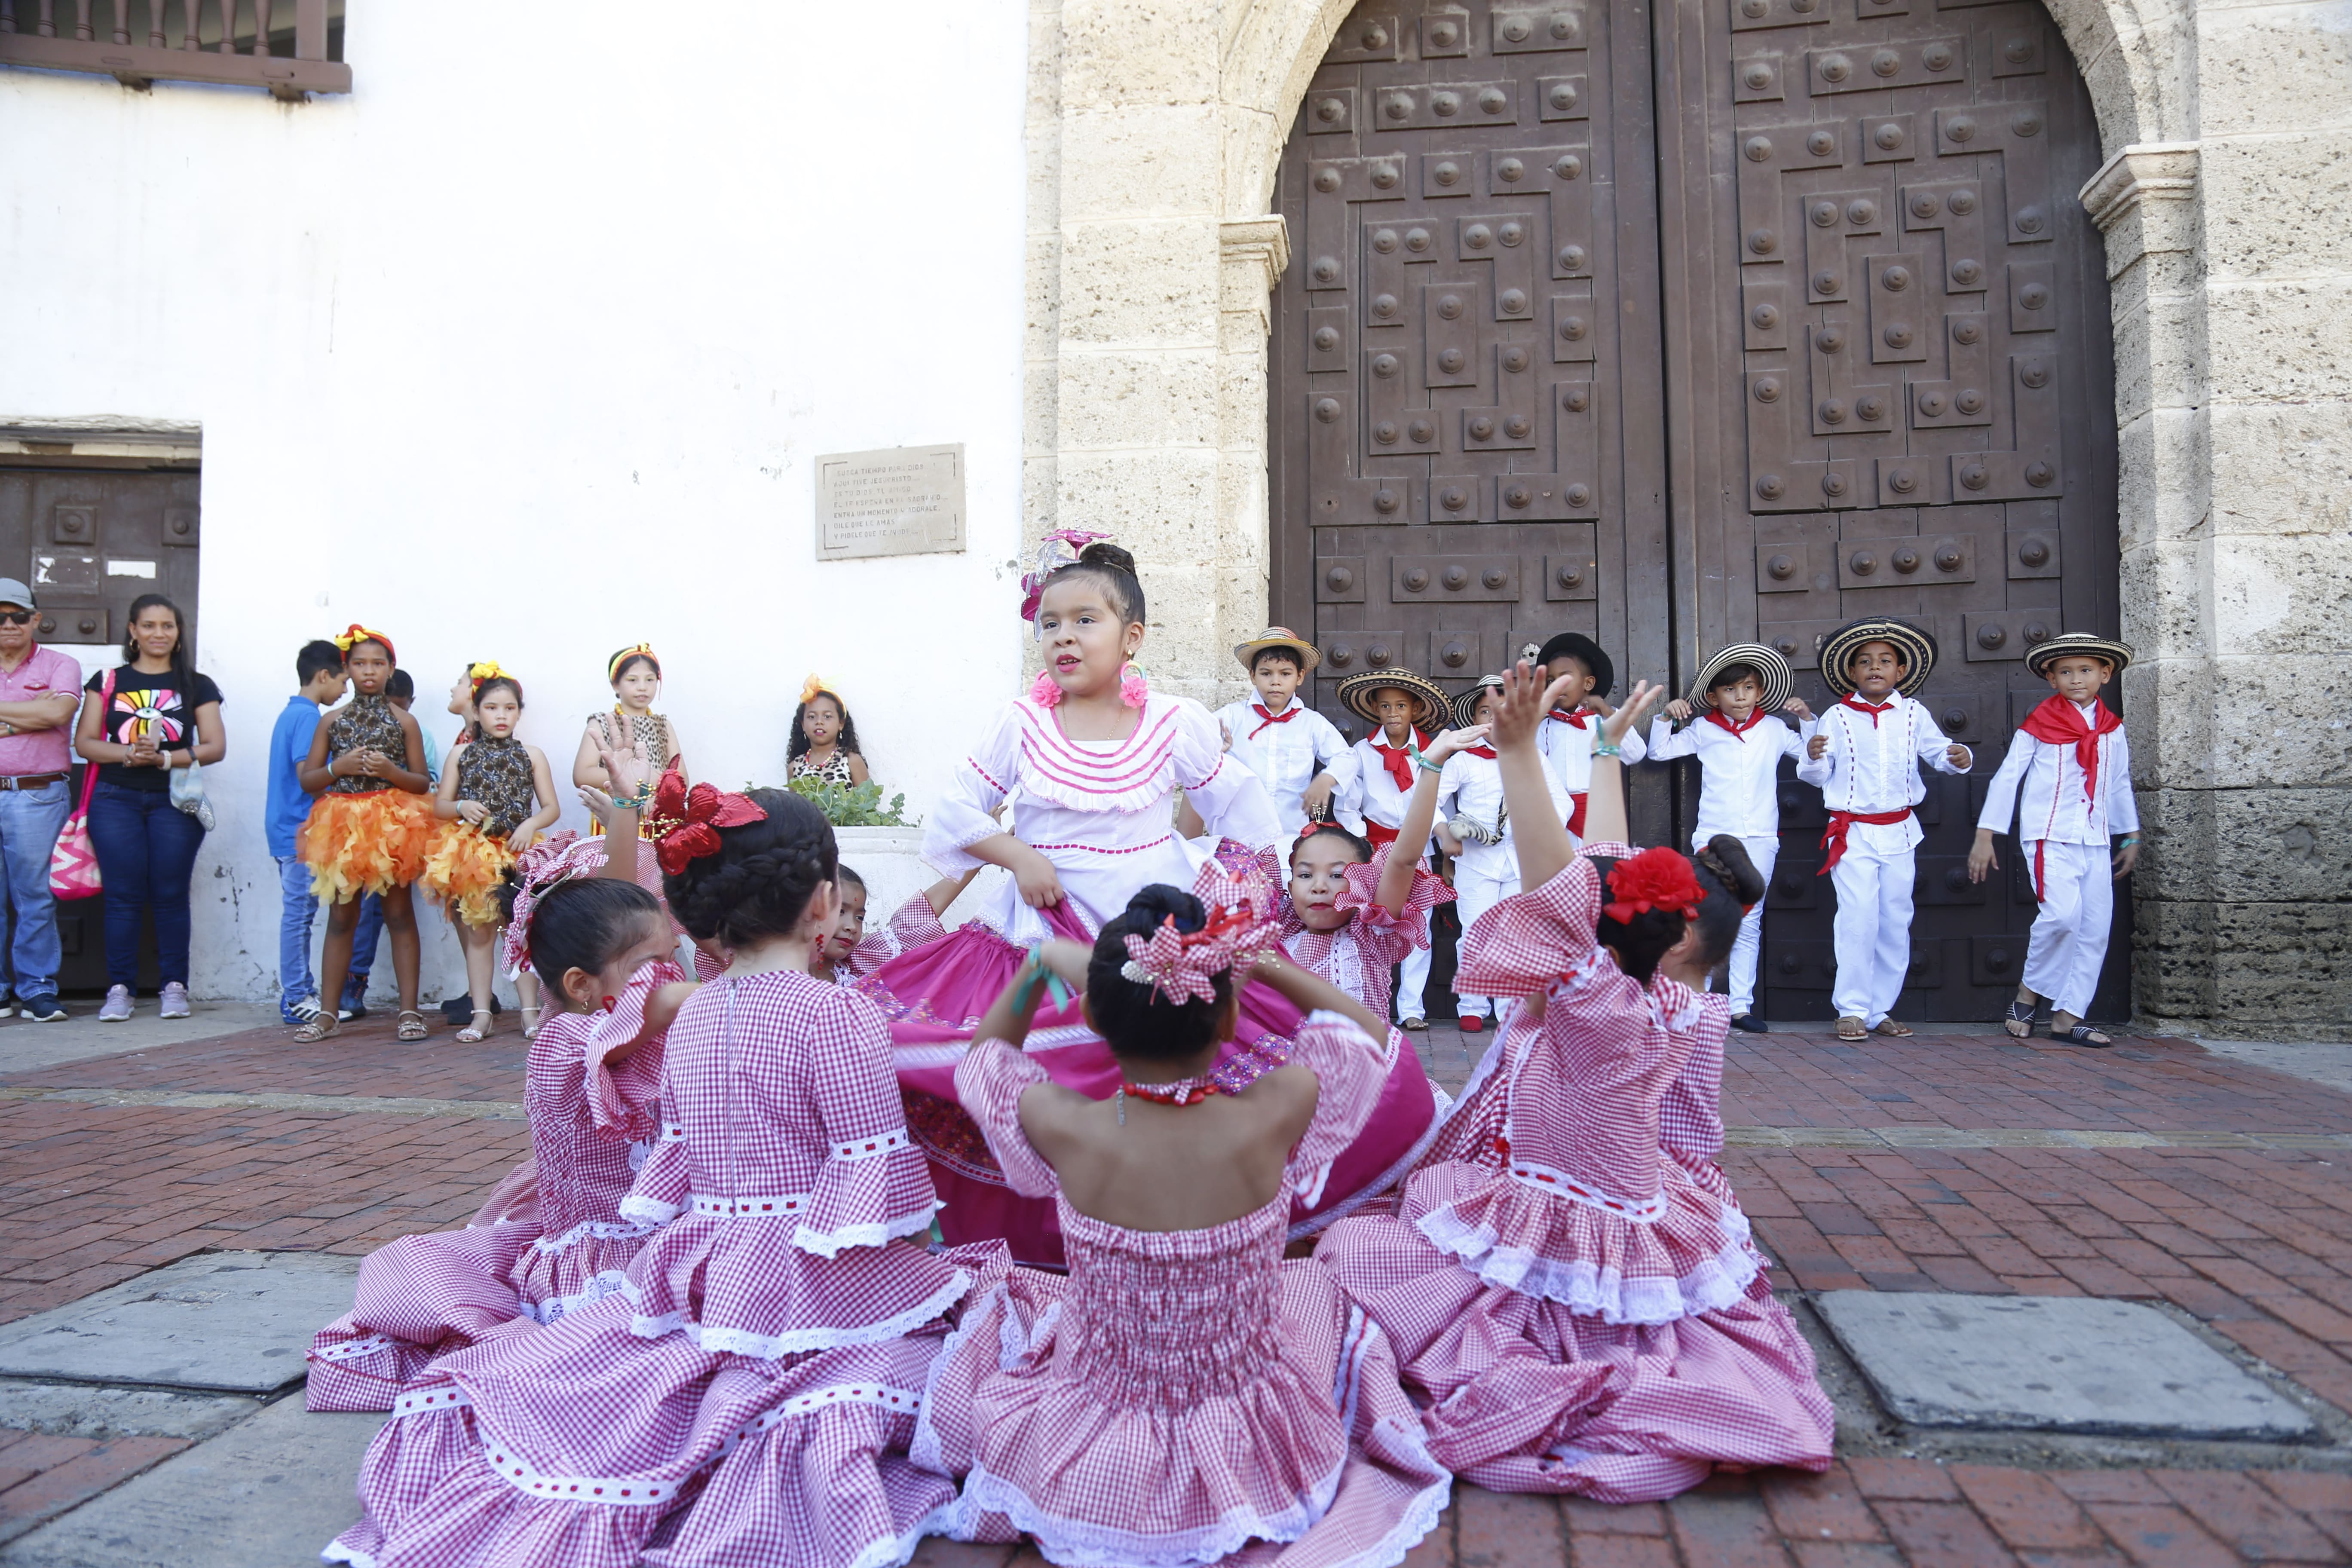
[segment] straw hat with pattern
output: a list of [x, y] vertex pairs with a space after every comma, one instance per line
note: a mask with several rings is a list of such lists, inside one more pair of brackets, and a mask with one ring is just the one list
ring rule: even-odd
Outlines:
[[1764, 690], [1757, 710], [1765, 713], [1776, 713], [1788, 702], [1793, 689], [1792, 672], [1785, 658], [1777, 649], [1760, 643], [1747, 642], [1727, 645], [1703, 661], [1686, 693], [1686, 700], [1698, 709], [1707, 708], [1707, 694], [1722, 671], [1740, 665], [1754, 669]]
[[1417, 729], [1428, 730], [1439, 724], [1450, 710], [1444, 690], [1426, 677], [1403, 669], [1385, 668], [1365, 671], [1341, 680], [1336, 691], [1337, 700], [1347, 710], [1376, 726], [1382, 721], [1371, 707], [1371, 699], [1380, 689], [1393, 689], [1409, 693], [1420, 703], [1412, 721]]
[[1895, 647], [1906, 668], [1896, 688], [1904, 697], [1914, 696], [1931, 673], [1938, 654], [1934, 636], [1912, 623], [1889, 617], [1867, 617], [1849, 623], [1825, 635], [1818, 645], [1821, 674], [1832, 691], [1843, 697], [1852, 694], [1853, 687], [1847, 667], [1856, 650], [1870, 641], [1884, 641]]
[[1476, 722], [1475, 715], [1478, 704], [1486, 691], [1502, 689], [1506, 684], [1505, 677], [1500, 672], [1483, 676], [1468, 689], [1452, 699], [1450, 707], [1454, 729], [1467, 729]]
[[2110, 663], [2114, 674], [2119, 676], [2134, 658], [2133, 651], [2128, 645], [2086, 633], [2063, 633], [2032, 647], [2025, 654], [2023, 660], [2029, 669], [2037, 676], [2046, 676], [2049, 665], [2064, 657], [2082, 656], [2103, 659]]
[[1255, 637], [1234, 647], [1234, 653], [1244, 668], [1254, 670], [1258, 654], [1270, 649], [1278, 649], [1295, 654], [1299, 659], [1301, 675], [1313, 671], [1320, 662], [1320, 652], [1308, 639], [1297, 636], [1288, 627], [1272, 626], [1264, 630]]

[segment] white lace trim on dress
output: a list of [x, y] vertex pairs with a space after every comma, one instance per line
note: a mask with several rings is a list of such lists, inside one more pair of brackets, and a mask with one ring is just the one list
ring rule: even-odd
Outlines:
[[337, 1363], [350, 1362], [395, 1346], [396, 1342], [389, 1336], [378, 1333], [310, 1351], [309, 1354], [314, 1359]]
[[[732, 1353], [762, 1360], [846, 1346], [876, 1343], [900, 1337], [942, 1315], [969, 1291], [973, 1278], [959, 1268], [943, 1289], [926, 1300], [890, 1318], [873, 1323], [847, 1327], [814, 1326], [772, 1335], [690, 1321], [683, 1308], [655, 1317], [634, 1315], [631, 1331], [639, 1338], [658, 1339], [680, 1331], [698, 1348], [710, 1353]], [[643, 1289], [634, 1282], [625, 1282], [621, 1293], [635, 1308], [643, 1305]]]
[[814, 1202], [814, 1194], [807, 1193], [760, 1195], [723, 1195], [690, 1194], [688, 1207], [698, 1217], [719, 1218], [784, 1218], [804, 1214]]
[[1668, 1207], [1663, 1188], [1644, 1201], [1619, 1197], [1556, 1168], [1526, 1160], [1512, 1160], [1506, 1170], [1510, 1178], [1538, 1192], [1576, 1202], [1636, 1224], [1654, 1224], [1665, 1215]]
[[849, 1162], [889, 1153], [910, 1146], [910, 1139], [907, 1128], [903, 1125], [871, 1138], [834, 1143], [830, 1156], [834, 1161]]
[[878, 1222], [841, 1226], [830, 1232], [818, 1232], [804, 1225], [795, 1227], [792, 1245], [800, 1249], [830, 1259], [847, 1248], [881, 1246], [889, 1241], [928, 1231], [936, 1214], [945, 1206], [943, 1200], [935, 1200], [912, 1211]]
[[682, 1206], [665, 1203], [643, 1194], [631, 1194], [619, 1205], [616, 1212], [624, 1219], [659, 1227], [667, 1225], [677, 1218], [684, 1211]]
[[578, 1310], [625, 1291], [626, 1274], [621, 1269], [608, 1269], [591, 1277], [575, 1292], [534, 1302], [526, 1299], [520, 1302], [521, 1314], [543, 1325], [551, 1325], [567, 1313]]
[[551, 1255], [563, 1251], [585, 1239], [612, 1240], [629, 1240], [647, 1236], [661, 1228], [659, 1224], [641, 1221], [615, 1220], [612, 1221], [583, 1221], [555, 1237], [541, 1237], [531, 1243], [534, 1252]]
[[1500, 1246], [1494, 1231], [1459, 1219], [1449, 1205], [1419, 1218], [1415, 1226], [1434, 1246], [1488, 1285], [1560, 1303], [1578, 1315], [1597, 1316], [1610, 1324], [1661, 1324], [1729, 1306], [1744, 1296], [1760, 1266], [1745, 1242], [1727, 1238], [1717, 1253], [1679, 1279], [1663, 1276], [1626, 1278], [1616, 1268], [1601, 1268], [1585, 1259], [1552, 1260], [1526, 1248]]

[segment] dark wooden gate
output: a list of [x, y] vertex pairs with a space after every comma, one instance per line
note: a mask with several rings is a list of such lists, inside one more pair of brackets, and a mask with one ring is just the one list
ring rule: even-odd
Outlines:
[[[2116, 631], [2116, 439], [2104, 249], [2074, 195], [2101, 156], [2087, 92], [2040, 5], [1923, 0], [1682, 0], [1656, 16], [1637, 5], [1364, 5], [1344, 24], [1306, 97], [1277, 187], [1295, 240], [1272, 349], [1276, 617], [1315, 625], [1333, 679], [1385, 659], [1424, 669], [1454, 689], [1525, 642], [1564, 628], [1595, 632], [1627, 675], [1685, 679], [1701, 650], [1752, 637], [1780, 646], [1818, 706], [1817, 637], [1856, 615], [1895, 613], [1930, 626], [1944, 655], [1922, 699], [1980, 754], [1971, 778], [1930, 780], [1908, 1016], [1990, 1018], [2017, 979], [2034, 902], [2021, 876], [1972, 887], [1963, 868], [1977, 805], [2018, 718], [2048, 691], [2019, 662], [2032, 642], [2065, 628]], [[1819, 794], [1787, 781], [1763, 973], [1768, 1017], [1828, 1017], [1830, 895], [1818, 868]], [[1665, 769], [1642, 769], [1636, 833], [1667, 837]], [[2115, 942], [2102, 1004], [2126, 1011], [2123, 940]], [[1688, 826], [1696, 796], [1683, 777], [1672, 819]]]

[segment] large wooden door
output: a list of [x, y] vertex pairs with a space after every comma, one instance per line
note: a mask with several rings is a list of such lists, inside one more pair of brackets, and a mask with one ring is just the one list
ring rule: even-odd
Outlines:
[[[1670, 654], [1651, 43], [1645, 13], [1598, 5], [1364, 5], [1345, 23], [1311, 85], [1278, 182], [1295, 258], [1278, 289], [1273, 393], [1278, 615], [1313, 628], [1327, 655], [1317, 679], [1318, 706], [1337, 722], [1354, 724], [1331, 696], [1344, 677], [1391, 665], [1423, 671], [1455, 691], [1561, 629], [1591, 634], [1638, 669], [1663, 670]], [[1664, 779], [1646, 791], [1641, 826], [1662, 836], [1671, 826]]]
[[[1425, 670], [1453, 689], [1553, 630], [1593, 632], [1633, 676], [1685, 680], [1703, 650], [1751, 637], [1780, 647], [1818, 707], [1817, 638], [1835, 624], [1872, 612], [1914, 618], [1937, 634], [1943, 661], [1921, 697], [1979, 757], [1970, 778], [1930, 780], [1906, 1016], [1990, 1018], [2017, 981], [2034, 901], [2020, 876], [1969, 885], [1963, 861], [1984, 785], [2023, 711], [2048, 692], [2019, 662], [2032, 643], [2063, 629], [2116, 630], [2116, 437], [2104, 251], [2074, 194], [2100, 162], [2089, 98], [2055, 28], [2032, 0], [1683, 0], [1671, 5], [1451, 4], [1363, 5], [1344, 24], [1304, 101], [1277, 184], [1295, 253], [1279, 294], [1271, 404], [1276, 618], [1312, 625], [1328, 652], [1322, 707], [1336, 679], [1386, 660]], [[1820, 797], [1784, 781], [1781, 866], [1769, 895], [1763, 1008], [1773, 1018], [1828, 1016], [1830, 894], [1819, 868]], [[1692, 778], [1637, 769], [1636, 834], [1656, 842], [1693, 819]], [[2116, 941], [2102, 1004], [2123, 1011], [2126, 941]]]

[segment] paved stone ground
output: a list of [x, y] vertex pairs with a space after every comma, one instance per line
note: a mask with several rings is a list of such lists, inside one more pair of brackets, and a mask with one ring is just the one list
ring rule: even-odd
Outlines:
[[[1461, 1489], [1442, 1530], [1410, 1558], [1411, 1568], [1500, 1568], [1506, 1564], [2042, 1565], [2352, 1563], [2352, 1095], [2181, 1040], [2132, 1038], [2099, 1053], [1969, 1031], [1851, 1045], [1796, 1032], [1732, 1038], [1725, 1107], [1733, 1139], [1726, 1162], [1808, 1328], [1804, 1291], [1853, 1289], [2081, 1294], [2148, 1301], [2171, 1313], [2321, 1417], [2326, 1440], [2306, 1447], [2032, 1438], [1962, 1440], [1888, 1422], [1824, 1335], [1824, 1373], [1841, 1406], [1841, 1465], [1824, 1478], [1725, 1477], [1664, 1507], [1610, 1508]], [[457, 1226], [529, 1144], [518, 1105], [524, 1047], [510, 1030], [478, 1047], [393, 1041], [389, 1020], [369, 1019], [333, 1042], [298, 1047], [274, 1028], [0, 1073], [0, 1321], [28, 1316], [205, 1248], [367, 1251], [398, 1233]], [[174, 1435], [0, 1431], [0, 1541], [8, 1540], [188, 1447]], [[1458, 1085], [1486, 1042], [1442, 1026], [1413, 1038], [1440, 1081]], [[1039, 1561], [1033, 1555], [928, 1543], [918, 1561], [939, 1568]], [[10, 1563], [47, 1538], [44, 1531], [6, 1549]]]

